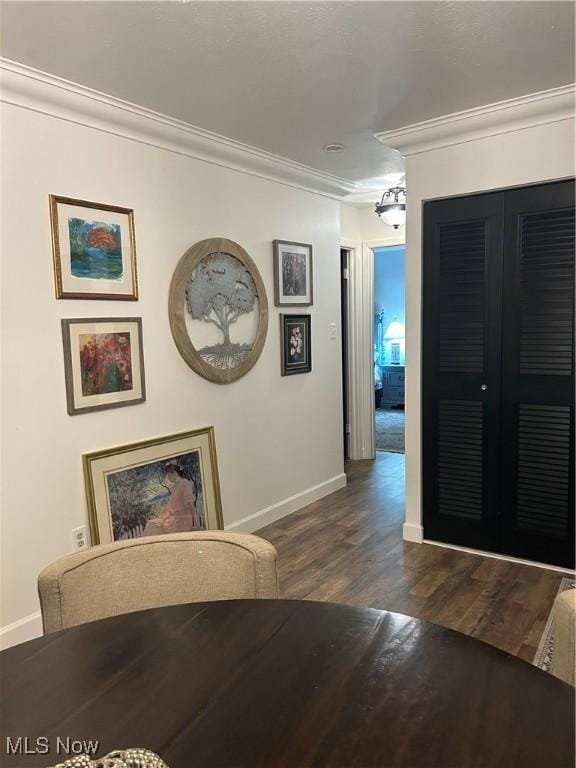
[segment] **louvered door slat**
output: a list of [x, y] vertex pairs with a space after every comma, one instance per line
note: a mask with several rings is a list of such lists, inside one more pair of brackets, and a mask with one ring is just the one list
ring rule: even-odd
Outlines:
[[[519, 270], [521, 310], [520, 321], [520, 373], [528, 375], [571, 376], [573, 364], [574, 252], [574, 209], [560, 212], [554, 211], [527, 213], [520, 217]], [[559, 333], [555, 323], [564, 320], [564, 332]], [[538, 325], [543, 330], [535, 337], [533, 332]], [[542, 320], [552, 321], [543, 326]]]
[[481, 372], [484, 368], [484, 353], [485, 297], [484, 293], [485, 253], [485, 220], [462, 223], [451, 223], [441, 224], [438, 231], [439, 285], [439, 368], [441, 372]]
[[[483, 507], [482, 470], [483, 439], [482, 402], [471, 402], [439, 401], [438, 442], [438, 456], [439, 460], [438, 475], [438, 514], [443, 515], [471, 518], [481, 520]], [[446, 453], [452, 455], [462, 450], [463, 445], [467, 446], [470, 456], [474, 457], [478, 467], [476, 476], [472, 482], [466, 475], [461, 474], [461, 468], [467, 466], [465, 462], [443, 462]]]
[[[543, 412], [539, 405], [519, 405], [518, 424], [519, 444], [517, 478], [517, 528], [549, 536], [564, 538], [568, 534], [570, 489], [570, 480], [568, 472], [570, 463], [570, 430], [563, 432], [562, 437], [558, 438], [558, 432], [551, 434], [548, 430], [548, 424], [571, 421], [570, 407], [544, 410], [547, 421], [542, 420], [537, 434], [531, 429], [530, 434], [526, 434], [526, 415]], [[539, 452], [546, 455], [549, 450], [549, 442], [553, 438], [558, 447], [556, 462], [547, 465], [547, 472], [543, 475]], [[521, 449], [525, 442], [533, 447], [529, 453]]]

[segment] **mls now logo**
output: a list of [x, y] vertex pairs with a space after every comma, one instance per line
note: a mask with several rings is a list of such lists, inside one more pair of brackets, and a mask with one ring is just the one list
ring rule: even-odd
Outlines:
[[57, 737], [54, 745], [52, 745], [48, 737], [40, 737], [33, 739], [26, 737], [20, 736], [18, 737], [6, 737], [6, 753], [9, 755], [32, 755], [37, 754], [44, 755], [53, 752], [57, 754], [72, 755], [77, 755], [82, 754], [93, 755], [97, 752], [99, 745], [99, 741], [89, 740], [85, 740]]

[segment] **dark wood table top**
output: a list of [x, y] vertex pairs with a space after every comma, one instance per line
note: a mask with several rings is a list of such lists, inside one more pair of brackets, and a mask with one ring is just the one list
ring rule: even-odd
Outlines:
[[[160, 754], [171, 768], [470, 768], [574, 768], [574, 692], [571, 687], [518, 659], [467, 636], [400, 614], [319, 602], [251, 600], [192, 604], [144, 611], [91, 623], [17, 646], [0, 654], [0, 687], [2, 699], [0, 763], [4, 766], [47, 766], [66, 759], [55, 752], [57, 739], [99, 740], [99, 754], [124, 747], [146, 747]], [[49, 739], [50, 754], [6, 755], [6, 736], [14, 744], [17, 736], [28, 736], [27, 748], [35, 749], [38, 736]]]

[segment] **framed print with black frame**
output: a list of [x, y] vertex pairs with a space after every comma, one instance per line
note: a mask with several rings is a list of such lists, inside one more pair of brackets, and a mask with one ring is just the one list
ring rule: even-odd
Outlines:
[[281, 374], [284, 376], [310, 372], [312, 368], [311, 359], [311, 315], [307, 314], [299, 315], [292, 315], [280, 314], [281, 332]]

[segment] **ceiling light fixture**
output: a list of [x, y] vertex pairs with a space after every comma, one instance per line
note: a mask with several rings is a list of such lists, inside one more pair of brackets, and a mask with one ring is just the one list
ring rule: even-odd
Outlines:
[[323, 147], [324, 151], [328, 152], [329, 153], [337, 153], [343, 151], [344, 147], [345, 146], [339, 143], [334, 143], [332, 144], [328, 144]]
[[381, 202], [376, 204], [375, 209], [376, 214], [386, 223], [396, 229], [405, 224], [406, 210], [406, 187], [397, 186], [388, 189], [382, 196]]

